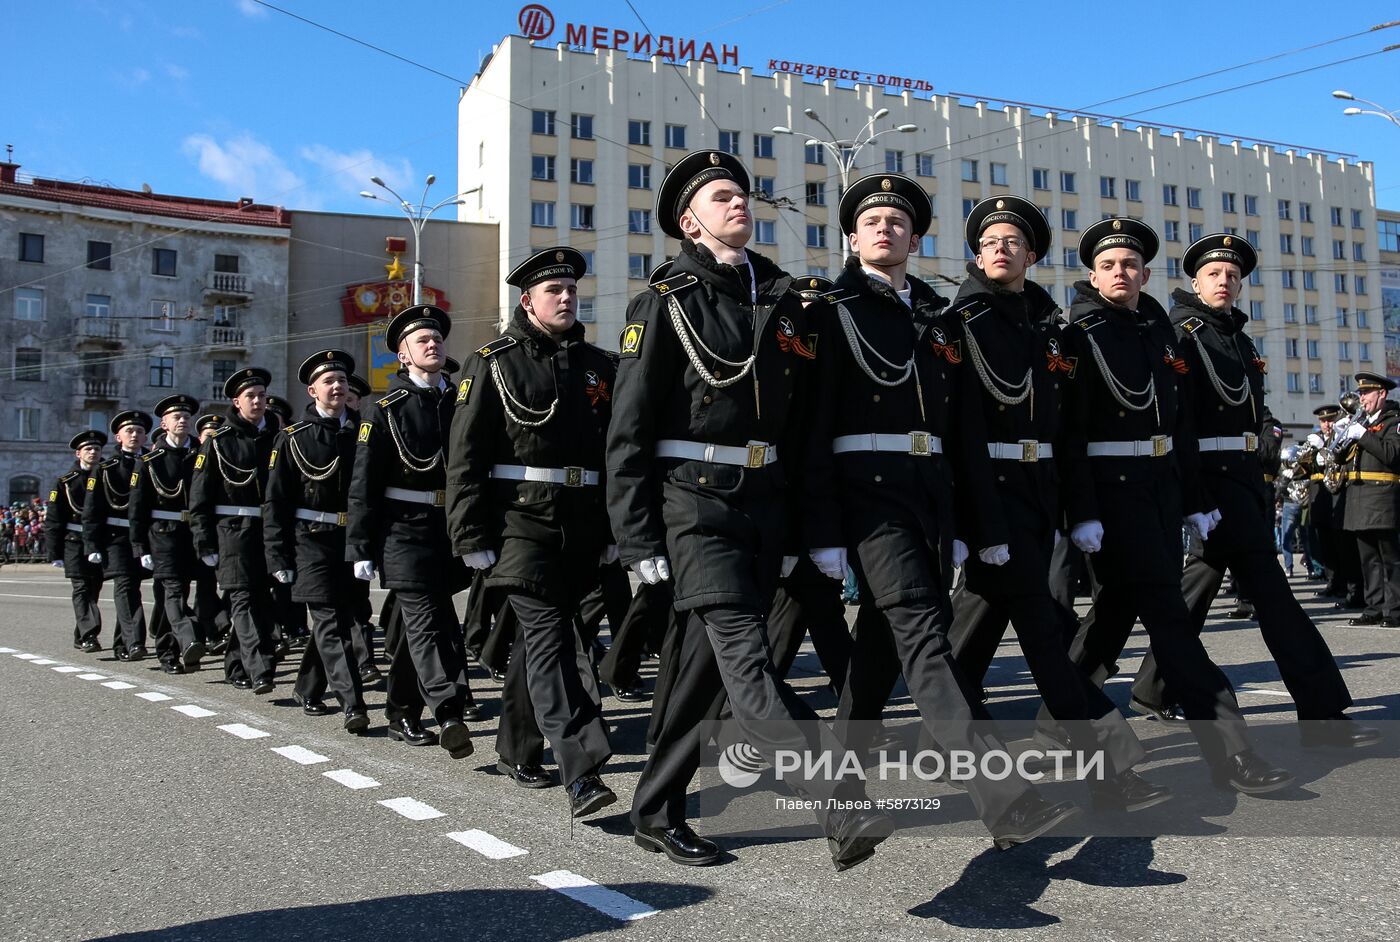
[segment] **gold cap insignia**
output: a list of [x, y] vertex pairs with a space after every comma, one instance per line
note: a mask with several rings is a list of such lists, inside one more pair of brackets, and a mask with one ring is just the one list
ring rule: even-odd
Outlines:
[[995, 205], [996, 209], [1000, 210], [1004, 208], [1005, 204], [1004, 200], [998, 200]]
[[712, 152], [709, 156], [710, 163], [715, 166], [718, 166], [720, 162], [720, 156], [716, 153]]
[[555, 253], [556, 262], [563, 262], [565, 258], [564, 252], [560, 251]]
[[887, 178], [881, 180], [881, 186], [882, 190], [887, 191], [891, 190], [892, 186], [891, 181]]
[[327, 351], [326, 356], [327, 361], [334, 359], [334, 351]]
[[810, 280], [810, 287], [814, 289], [818, 288], [818, 281], [814, 278]]
[[1227, 236], [1222, 239], [1222, 245], [1227, 247], [1231, 245], [1232, 241], [1231, 237]]
[[1122, 229], [1122, 224], [1120, 220], [1114, 220], [1112, 224], [1112, 228], [1116, 231]]

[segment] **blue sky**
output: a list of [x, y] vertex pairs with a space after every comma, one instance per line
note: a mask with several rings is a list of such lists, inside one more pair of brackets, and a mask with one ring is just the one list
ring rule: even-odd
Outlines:
[[[24, 173], [226, 199], [245, 195], [294, 208], [363, 212], [377, 208], [356, 195], [372, 173], [405, 186], [433, 171], [449, 185], [455, 174], [457, 84], [245, 0], [47, 0], [6, 9], [8, 95], [0, 116], [1, 143], [13, 144]], [[563, 39], [565, 21], [641, 31], [640, 16], [654, 32], [740, 46], [741, 63], [761, 70], [772, 57], [828, 62], [927, 79], [939, 92], [958, 91], [1075, 109], [1130, 95], [1092, 110], [1358, 154], [1375, 162], [1379, 205], [1400, 209], [1400, 129], [1377, 117], [1346, 117], [1329, 92], [1340, 87], [1400, 109], [1400, 50], [1234, 91], [1221, 90], [1369, 53], [1400, 41], [1400, 26], [1299, 53], [1292, 51], [1400, 18], [1400, 3], [1317, 4], [1288, 0], [1262, 5], [1187, 2], [1107, 5], [901, 3], [893, 6], [906, 20], [880, 14], [862, 22], [851, 14], [875, 5], [811, 0], [716, 0], [688, 6], [656, 0], [593, 0], [543, 0], [556, 19], [555, 37]], [[467, 0], [276, 0], [277, 5], [465, 81], [494, 43], [516, 26], [521, 1], [482, 3]], [[1278, 59], [1204, 78], [1195, 77], [1270, 56]], [[1144, 95], [1145, 89], [1185, 79], [1195, 80]], [[991, 19], [988, 11], [1021, 17], [1008, 23]]]

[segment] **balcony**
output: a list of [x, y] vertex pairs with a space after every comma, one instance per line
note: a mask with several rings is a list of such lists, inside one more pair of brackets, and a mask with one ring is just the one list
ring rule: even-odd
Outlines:
[[74, 398], [80, 405], [98, 401], [121, 401], [123, 397], [123, 383], [121, 379], [106, 377], [80, 376], [77, 381]]
[[73, 332], [75, 341], [80, 344], [86, 343], [116, 346], [124, 344], [127, 338], [127, 326], [124, 321], [111, 317], [99, 317], [83, 315], [73, 319]]
[[206, 293], [247, 298], [253, 298], [252, 281], [250, 274], [213, 271], [207, 271], [205, 278], [204, 289]]
[[209, 399], [202, 407], [205, 412], [217, 411], [216, 408], [220, 403], [227, 403], [228, 399], [224, 393], [224, 383], [215, 383], [211, 385]]
[[205, 340], [205, 346], [208, 351], [247, 350], [246, 329], [230, 326], [210, 325], [206, 327]]

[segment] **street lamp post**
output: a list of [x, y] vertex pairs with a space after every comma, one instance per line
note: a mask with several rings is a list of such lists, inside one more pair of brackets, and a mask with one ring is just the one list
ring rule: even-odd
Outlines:
[[367, 190], [359, 192], [361, 197], [386, 203], [397, 207], [408, 218], [414, 237], [413, 282], [413, 304], [421, 304], [423, 265], [421, 255], [421, 239], [423, 227], [434, 213], [445, 206], [464, 204], [462, 198], [481, 189], [480, 185], [471, 189], [454, 194], [430, 206], [426, 202], [429, 189], [436, 179], [434, 174], [429, 174], [426, 179], [423, 194], [418, 203], [414, 205], [402, 197], [378, 176], [371, 177], [369, 181], [394, 197], [393, 202]]
[[[892, 132], [909, 133], [917, 131], [917, 125], [908, 123], [886, 128], [878, 131], [874, 129], [875, 123], [889, 114], [889, 108], [882, 108], [870, 115], [865, 125], [855, 137], [848, 139], [839, 138], [812, 108], [808, 108], [802, 113], [814, 122], [828, 135], [828, 139], [808, 138], [805, 142], [805, 147], [820, 146], [830, 154], [835, 162], [840, 176], [842, 193], [848, 188], [850, 175], [860, 151], [879, 137]], [[785, 126], [776, 126], [771, 129], [776, 134], [796, 134], [794, 130]]]
[[1339, 89], [1332, 92], [1332, 97], [1346, 101], [1354, 101], [1371, 106], [1370, 108], [1348, 107], [1343, 110], [1343, 114], [1348, 116], [1359, 115], [1372, 115], [1382, 117], [1400, 128], [1400, 109], [1393, 110], [1387, 109], [1376, 103], [1356, 96], [1348, 91]]

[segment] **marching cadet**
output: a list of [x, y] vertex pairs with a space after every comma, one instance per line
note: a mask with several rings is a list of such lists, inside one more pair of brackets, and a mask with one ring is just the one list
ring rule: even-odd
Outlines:
[[266, 369], [251, 367], [234, 372], [224, 383], [224, 395], [231, 400], [225, 423], [214, 429], [197, 456], [190, 488], [190, 523], [197, 553], [204, 565], [217, 571], [219, 585], [227, 592], [233, 633], [225, 653], [225, 679], [237, 689], [251, 689], [259, 696], [274, 690], [269, 581], [264, 553], [261, 506], [273, 442], [279, 427], [276, 416], [267, 415], [267, 390], [272, 375]]
[[[715, 863], [720, 848], [697, 835], [685, 821], [686, 789], [700, 761], [700, 722], [717, 715], [726, 694], [743, 738], [771, 760], [777, 750], [840, 749], [830, 731], [775, 673], [767, 648], [765, 618], [784, 558], [800, 551], [783, 506], [796, 496], [785, 472], [800, 462], [800, 387], [813, 356], [801, 301], [789, 289], [793, 280], [764, 257], [744, 249], [752, 234], [748, 174], [736, 157], [716, 151], [697, 151], [678, 160], [658, 191], [656, 215], [664, 233], [681, 241], [681, 252], [662, 279], [632, 300], [620, 341], [620, 363], [608, 443], [608, 507], [623, 562], [649, 584], [675, 578], [674, 605], [680, 617], [675, 681], [667, 696], [654, 701], [655, 744], [637, 784], [631, 816], [636, 844], [686, 866]], [[862, 863], [893, 830], [889, 818], [863, 810], [819, 814], [837, 870]], [[799, 786], [822, 808], [835, 794], [834, 783], [814, 780]]]
[[99, 430], [87, 430], [74, 436], [69, 443], [75, 454], [74, 465], [58, 479], [50, 493], [45, 525], [50, 559], [54, 566], [63, 570], [70, 582], [75, 618], [73, 646], [89, 654], [100, 651], [101, 616], [98, 602], [103, 580], [102, 568], [88, 560], [83, 544], [81, 519], [87, 494], [86, 481], [99, 462], [102, 448], [107, 443], [107, 434]]
[[312, 637], [305, 649], [296, 682], [295, 697], [309, 716], [329, 713], [321, 699], [327, 686], [340, 702], [345, 730], [362, 735], [369, 725], [353, 643], [354, 620], [351, 608], [355, 580], [345, 552], [345, 509], [354, 457], [358, 415], [347, 409], [348, 377], [355, 367], [351, 355], [330, 348], [313, 354], [300, 365], [298, 377], [312, 399], [300, 423], [288, 425], [277, 435], [269, 460], [268, 479], [262, 512], [267, 568], [279, 584], [290, 587], [291, 600], [308, 606]]
[[[286, 656], [294, 646], [300, 646], [309, 639], [306, 605], [294, 599], [291, 586], [274, 579], [271, 585], [276, 652], [278, 658]], [[291, 403], [283, 397], [269, 394], [267, 411], [277, 416], [279, 428], [284, 428], [293, 423], [294, 413]]]
[[[1295, 703], [1305, 744], [1351, 746], [1373, 744], [1380, 735], [1342, 716], [1352, 700], [1328, 645], [1295, 598], [1278, 563], [1274, 528], [1275, 508], [1273, 487], [1265, 482], [1261, 456], [1271, 454], [1275, 469], [1282, 432], [1263, 402], [1264, 361], [1244, 329], [1250, 318], [1234, 306], [1245, 279], [1258, 263], [1253, 246], [1237, 236], [1221, 233], [1204, 236], [1186, 249], [1182, 263], [1192, 288], [1173, 291], [1171, 319], [1176, 331], [1177, 352], [1186, 365], [1180, 382], [1190, 388], [1182, 403], [1191, 408], [1200, 459], [1200, 480], [1208, 506], [1219, 514], [1209, 533], [1193, 532], [1181, 586], [1196, 634], [1203, 628], [1227, 567], [1233, 573], [1241, 598], [1252, 603], [1263, 638]], [[1134, 708], [1152, 715], [1176, 703], [1168, 684], [1158, 674], [1155, 656], [1150, 652], [1140, 667], [1132, 692]]]
[[[806, 544], [819, 571], [835, 580], [844, 579], [848, 560], [855, 571], [865, 613], [857, 625], [850, 672], [837, 713], [839, 728], [854, 720], [873, 727], [901, 669], [928, 731], [943, 748], [979, 756], [1002, 745], [976, 723], [990, 719], [983, 706], [966, 698], [947, 640], [947, 594], [952, 567], [965, 559], [968, 515], [954, 510], [954, 468], [944, 449], [969, 441], [956, 505], [980, 510], [992, 504], [991, 474], [980, 410], [963, 405], [959, 381], [962, 358], [936, 319], [947, 302], [924, 282], [907, 274], [908, 258], [932, 222], [929, 198], [917, 180], [884, 172], [857, 180], [843, 194], [837, 214], [851, 254], [833, 289], [811, 308], [813, 333], [826, 341], [817, 364], [804, 466]], [[1049, 804], [1017, 776], [998, 781], [980, 775], [967, 783], [978, 813], [1001, 849], [1036, 838], [1076, 812], [1069, 802]], [[1006, 527], [994, 524], [981, 531], [987, 547], [1007, 543]], [[862, 755], [866, 737], [857, 735], [847, 741]]]
[[[349, 591], [352, 597], [351, 608], [355, 623], [352, 640], [362, 684], [367, 687], [383, 682], [383, 675], [375, 664], [373, 612], [369, 581], [354, 579]], [[361, 410], [361, 400], [373, 394], [369, 382], [357, 373], [349, 375], [349, 390], [346, 397], [346, 408], [358, 417]]]
[[[200, 565], [195, 567], [194, 588], [194, 609], [210, 654], [221, 655], [226, 651], [231, 630], [231, 625], [226, 597], [220, 593], [215, 570], [209, 566]], [[224, 415], [215, 413], [200, 415], [195, 424], [196, 441], [192, 446], [196, 452], [194, 460], [198, 461], [198, 453], [216, 429], [226, 421]], [[187, 484], [187, 506], [189, 489]]]
[[1229, 681], [1207, 655], [1181, 593], [1181, 538], [1183, 522], [1205, 539], [1216, 522], [1200, 485], [1197, 446], [1190, 405], [1189, 365], [1164, 310], [1144, 290], [1159, 243], [1156, 234], [1140, 220], [1112, 217], [1091, 225], [1080, 238], [1080, 259], [1090, 268], [1090, 280], [1077, 283], [1064, 350], [1074, 367], [1065, 379], [1064, 430], [1056, 447], [1071, 539], [1087, 555], [1100, 587], [1092, 615], [1076, 640], [1074, 653], [1083, 671], [1099, 678], [1117, 659], [1135, 622], [1140, 618], [1149, 635], [1158, 666], [1192, 726], [1216, 782], [1248, 795], [1272, 792], [1290, 785], [1294, 776], [1265, 762], [1253, 749]]
[[[362, 410], [348, 503], [347, 556], [357, 578], [369, 581], [380, 571], [382, 586], [395, 591], [400, 626], [390, 650], [386, 711], [389, 737], [417, 747], [438, 743], [454, 758], [465, 758], [474, 750], [462, 715], [470, 702], [461, 632], [451, 597], [467, 583], [465, 571], [452, 552], [446, 523], [444, 453], [455, 403], [453, 391], [441, 376], [451, 322], [445, 311], [430, 305], [413, 305], [393, 317], [386, 328], [386, 344], [404, 366], [389, 382], [388, 393]], [[420, 727], [420, 716], [426, 706], [440, 725], [436, 736]]]
[[145, 575], [140, 562], [133, 556], [128, 515], [132, 477], [153, 424], [151, 415], [139, 410], [128, 410], [118, 414], [111, 422], [111, 429], [118, 446], [118, 454], [99, 465], [87, 480], [88, 497], [84, 505], [82, 517], [83, 541], [89, 563], [104, 564], [104, 575], [112, 582], [118, 629], [113, 648], [118, 660], [135, 661], [146, 657], [147, 624], [141, 597], [141, 582]]
[[200, 570], [188, 524], [189, 488], [197, 451], [190, 426], [200, 404], [193, 397], [178, 393], [160, 400], [153, 409], [164, 433], [158, 445], [142, 457], [131, 477], [131, 498], [129, 506], [130, 536], [133, 553], [140, 557], [143, 568], [151, 570], [165, 609], [164, 629], [156, 638], [156, 653], [166, 674], [178, 674], [197, 670], [207, 649], [203, 629], [187, 607], [190, 585]]
[[1364, 372], [1355, 375], [1361, 408], [1359, 417], [1347, 423], [1340, 433], [1341, 440], [1350, 444], [1346, 459], [1349, 465], [1343, 530], [1355, 536], [1359, 552], [1366, 607], [1362, 614], [1348, 623], [1355, 626], [1400, 627], [1400, 497], [1400, 407], [1387, 399], [1388, 392], [1396, 387], [1396, 382], [1376, 373]]
[[1076, 367], [1065, 355], [1059, 308], [1046, 291], [1025, 275], [1050, 250], [1051, 230], [1035, 204], [1016, 196], [1000, 196], [980, 201], [965, 222], [965, 240], [975, 256], [946, 320], [947, 340], [966, 362], [960, 371], [962, 403], [981, 410], [983, 423], [964, 423], [963, 430], [985, 435], [981, 440], [963, 435], [963, 451], [986, 450], [991, 460], [994, 496], [971, 513], [973, 533], [981, 548], [967, 559], [964, 586], [953, 597], [954, 614], [950, 637], [955, 658], [975, 697], [1010, 620], [1047, 710], [1073, 731], [1094, 730], [1075, 745], [1087, 752], [1104, 749], [1112, 775], [1090, 785], [1095, 805], [1137, 811], [1169, 800], [1170, 790], [1148, 783], [1131, 770], [1146, 754], [1114, 703], [1077, 670], [1066, 651], [1074, 631], [1072, 614], [1053, 599], [1048, 578], [1061, 513], [1053, 443], [1060, 433], [1061, 384]]
[[[574, 818], [586, 816], [617, 801], [598, 773], [612, 753], [591, 666], [574, 618], [582, 599], [598, 584], [600, 558], [617, 559], [609, 538], [603, 468], [616, 366], [610, 355], [585, 341], [583, 325], [576, 320], [577, 281], [587, 273], [583, 255], [572, 248], [556, 247], [535, 253], [504, 279], [521, 293], [505, 333], [476, 351], [459, 386], [448, 455], [448, 521], [453, 550], [471, 570], [485, 570], [484, 589], [505, 589], [517, 618], [516, 636], [508, 667], [503, 711], [530, 710], [556, 758]], [[520, 756], [508, 755], [497, 765], [510, 776]]]

